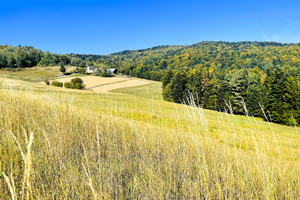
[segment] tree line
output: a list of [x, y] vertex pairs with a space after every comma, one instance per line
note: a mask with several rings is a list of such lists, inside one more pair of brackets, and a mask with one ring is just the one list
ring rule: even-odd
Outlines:
[[50, 66], [65, 65], [69, 64], [73, 66], [84, 67], [86, 66], [86, 62], [81, 59], [81, 58], [70, 55], [61, 55], [48, 52], [43, 52], [40, 50], [30, 46], [22, 46], [14, 47], [6, 45], [0, 45], [0, 68], [21, 68], [39, 66]]
[[28, 67], [32, 67], [37, 65], [40, 61], [43, 55], [43, 51], [36, 49], [32, 47], [20, 47], [22, 46], [17, 47], [13, 47], [5, 45], [1, 45], [0, 48], [0, 69], [3, 68], [7, 68]]

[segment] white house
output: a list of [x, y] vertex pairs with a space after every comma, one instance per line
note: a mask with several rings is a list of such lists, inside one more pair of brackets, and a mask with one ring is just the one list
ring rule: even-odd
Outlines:
[[117, 69], [115, 68], [114, 68], [107, 69], [107, 73], [108, 72], [115, 74], [117, 73]]
[[89, 66], [86, 68], [86, 72], [89, 73], [95, 73], [97, 69], [95, 66]]

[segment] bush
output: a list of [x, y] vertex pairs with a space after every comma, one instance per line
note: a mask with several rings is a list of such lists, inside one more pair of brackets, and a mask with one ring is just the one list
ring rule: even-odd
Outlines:
[[66, 88], [73, 89], [84, 89], [85, 87], [84, 83], [83, 85], [83, 80], [79, 78], [75, 78], [73, 79], [69, 82], [64, 83], [64, 87]]
[[73, 87], [73, 85], [69, 82], [65, 82], [64, 85], [65, 88], [69, 88], [72, 89]]
[[52, 80], [51, 85], [58, 87], [63, 87], [63, 83], [57, 81], [53, 81]]
[[79, 78], [75, 78], [71, 80], [71, 82], [74, 86], [76, 83], [83, 84], [83, 80]]
[[84, 89], [86, 87], [84, 85], [79, 83], [75, 83], [74, 85], [74, 89]]

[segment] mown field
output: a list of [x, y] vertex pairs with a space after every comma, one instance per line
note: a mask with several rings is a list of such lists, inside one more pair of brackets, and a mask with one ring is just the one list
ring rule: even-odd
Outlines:
[[266, 122], [258, 118], [239, 116], [202, 109], [195, 106], [188, 106], [162, 101], [161, 94], [161, 85], [158, 81], [144, 85], [116, 89], [106, 93], [65, 89], [8, 78], [0, 78], [0, 199], [154, 199], [300, 199], [300, 133], [297, 127], [289, 127]]
[[[145, 85], [150, 83], [151, 82], [144, 79], [142, 79], [132, 78], [124, 76], [107, 77], [103, 77], [91, 75], [87, 76], [81, 76], [77, 75], [76, 77], [81, 78], [86, 87], [86, 89], [93, 91], [102, 93], [103, 92], [109, 92], [107, 91], [123, 88], [129, 88], [137, 86]], [[74, 77], [72, 75], [71, 77], [67, 77], [56, 79], [58, 81], [64, 83], [66, 82], [70, 82]]]

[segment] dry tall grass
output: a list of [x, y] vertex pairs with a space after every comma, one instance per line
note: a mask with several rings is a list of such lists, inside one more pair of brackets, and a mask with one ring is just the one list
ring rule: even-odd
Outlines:
[[[224, 113], [209, 112], [196, 107], [176, 105], [152, 99], [148, 101], [123, 97], [81, 93], [58, 88], [39, 86], [23, 82], [4, 80], [0, 86], [0, 199], [157, 199], [300, 199], [300, 172], [299, 168], [300, 138], [296, 128], [289, 128], [266, 123], [250, 117], [244, 118]], [[211, 117], [216, 119], [212, 124]], [[281, 131], [285, 129], [289, 132]]]

